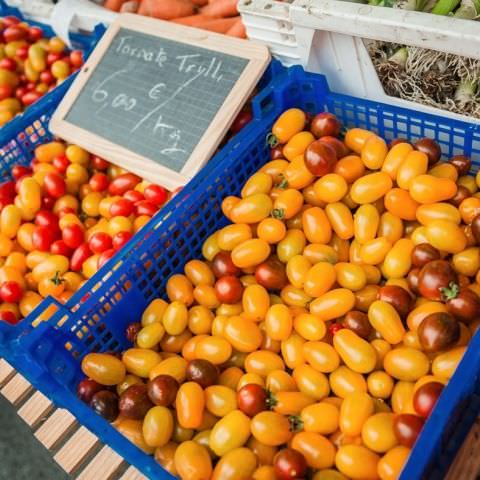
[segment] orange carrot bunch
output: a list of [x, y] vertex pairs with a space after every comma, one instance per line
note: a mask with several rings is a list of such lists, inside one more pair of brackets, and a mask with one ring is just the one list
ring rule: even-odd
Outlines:
[[120, 12], [137, 13], [141, 15], [148, 16], [214, 32], [221, 33], [231, 36], [241, 38], [246, 38], [246, 32], [237, 8], [237, 0], [105, 0], [104, 7], [114, 11]]

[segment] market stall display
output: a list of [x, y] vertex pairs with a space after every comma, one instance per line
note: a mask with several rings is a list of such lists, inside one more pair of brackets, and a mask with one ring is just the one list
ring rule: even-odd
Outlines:
[[[237, 136], [237, 144], [222, 161], [205, 169], [193, 181], [194, 190], [184, 189], [179, 202], [172, 211], [172, 204], [167, 204], [159, 214], [153, 236], [148, 235], [125, 254], [121, 253], [111, 271], [95, 288], [70, 311], [59, 306], [57, 313], [34, 329], [18, 338], [13, 330], [2, 328], [4, 338], [12, 340], [9, 353], [16, 367], [22, 357], [24, 365], [33, 361], [38, 363], [37, 375], [31, 375], [20, 369], [33, 384], [59, 405], [68, 408], [84, 426], [113, 448], [148, 476], [162, 475], [153, 459], [142, 453], [76, 397], [77, 386], [83, 375], [80, 369], [81, 359], [98, 347], [104, 351], [129, 349], [131, 345], [124, 333], [130, 323], [139, 321], [143, 312], [153, 299], [164, 296], [166, 282], [171, 275], [181, 273], [185, 263], [200, 256], [204, 240], [227, 223], [219, 207], [226, 194], [239, 195], [243, 185], [270, 157], [270, 148], [264, 141], [277, 116], [286, 109], [295, 107], [317, 112], [327, 108], [349, 128], [357, 127], [376, 131], [389, 140], [399, 137], [406, 138], [416, 144], [418, 139], [426, 135], [433, 136], [447, 158], [462, 153], [475, 156], [478, 132], [466, 124], [386, 105], [381, 106], [382, 116], [377, 116], [379, 107], [377, 103], [346, 97], [329, 92], [323, 77], [305, 75], [300, 71], [294, 70], [278, 79], [253, 104], [256, 119]], [[452, 452], [457, 449], [476, 412], [475, 402], [467, 402], [476, 388], [474, 380], [478, 365], [476, 350], [479, 336], [474, 336], [455, 374], [444, 389], [434, 410], [417, 441], [404, 471], [405, 478], [416, 478], [432, 470], [443, 472], [451, 461]], [[440, 177], [454, 175], [456, 160], [450, 165], [430, 172], [441, 176], [431, 181], [450, 184], [451, 180]], [[209, 240], [204, 251], [208, 256], [216, 252], [215, 241]], [[470, 188], [475, 189], [473, 176], [465, 182]], [[198, 182], [204, 182], [210, 188], [197, 190]], [[180, 348], [172, 336], [172, 349]], [[412, 194], [420, 201], [424, 200], [412, 190]], [[290, 288], [286, 299], [294, 292], [294, 287]], [[185, 285], [185, 280], [179, 280], [179, 285]], [[451, 249], [442, 244], [436, 247]], [[425, 354], [418, 350], [418, 358]], [[267, 372], [253, 372], [262, 376]], [[454, 237], [460, 239], [463, 233]], [[249, 268], [242, 263], [241, 268]]]

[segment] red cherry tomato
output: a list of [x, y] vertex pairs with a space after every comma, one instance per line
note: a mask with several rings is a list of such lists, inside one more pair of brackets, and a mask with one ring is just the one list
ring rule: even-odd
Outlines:
[[49, 195], [55, 198], [59, 198], [64, 195], [66, 191], [66, 187], [64, 179], [58, 174], [53, 172], [45, 174], [44, 181], [45, 189]]
[[6, 281], [1, 284], [0, 289], [0, 297], [3, 302], [14, 303], [18, 303], [23, 295], [23, 290], [21, 286], [17, 282], [13, 281]]
[[67, 169], [70, 164], [70, 162], [66, 156], [67, 155], [60, 155], [53, 158], [52, 164], [58, 172], [63, 173], [65, 173]]
[[145, 215], [150, 216], [154, 216], [155, 214], [158, 210], [157, 206], [150, 202], [145, 200], [138, 202], [135, 206], [135, 212], [137, 216]]
[[76, 213], [75, 209], [71, 207], [64, 207], [58, 211], [58, 217], [61, 218], [65, 215], [69, 213]]
[[94, 155], [91, 158], [91, 163], [93, 168], [97, 170], [102, 170], [102, 171], [107, 169], [109, 165], [109, 162], [98, 156]]
[[90, 178], [89, 183], [90, 188], [95, 192], [102, 192], [108, 189], [109, 181], [108, 176], [102, 173], [96, 173]]
[[80, 271], [82, 267], [84, 262], [93, 254], [89, 247], [88, 243], [84, 243], [75, 249], [71, 258], [70, 265], [71, 270], [75, 272]]
[[55, 198], [48, 195], [46, 195], [42, 197], [42, 208], [46, 210], [52, 210], [55, 204], [56, 200]]
[[43, 226], [51, 228], [57, 230], [59, 229], [58, 224], [58, 217], [52, 212], [48, 210], [40, 210], [35, 217], [35, 224], [39, 226]]
[[0, 100], [3, 100], [9, 98], [13, 96], [13, 88], [8, 85], [4, 85], [0, 86]]
[[15, 182], [11, 181], [7, 181], [0, 184], [0, 199], [4, 200], [8, 199], [9, 200], [14, 198], [16, 194]]
[[35, 89], [36, 88], [36, 84], [33, 82], [28, 82], [26, 85], [27, 91], [31, 91]]
[[231, 258], [231, 253], [222, 251], [215, 255], [212, 262], [212, 270], [216, 277], [219, 278], [232, 275], [235, 276], [239, 275], [241, 272], [239, 268], [235, 266]]
[[32, 173], [32, 168], [21, 165], [14, 165], [12, 168], [12, 175], [15, 180], [18, 180], [24, 176], [33, 174]]
[[332, 323], [328, 328], [329, 331], [332, 336], [333, 336], [340, 330], [346, 327], [339, 323]]
[[7, 57], [0, 60], [0, 69], [3, 69], [8, 70], [12, 72], [15, 72], [17, 68], [17, 64], [15, 60], [11, 58]]
[[251, 111], [247, 110], [242, 110], [237, 116], [233, 122], [230, 128], [230, 131], [234, 134], [238, 133], [240, 131], [251, 121], [253, 117]]
[[218, 279], [215, 285], [215, 289], [216, 295], [219, 301], [223, 303], [232, 304], [239, 302], [242, 298], [243, 286], [240, 280], [236, 277], [231, 275], [227, 275]]
[[93, 253], [101, 253], [112, 248], [112, 238], [107, 233], [101, 232], [97, 232], [92, 235], [89, 241], [89, 247]]
[[16, 57], [17, 57], [22, 60], [24, 60], [28, 58], [28, 53], [29, 47], [25, 45], [26, 46], [21, 46], [17, 48], [16, 53]]
[[109, 212], [112, 217], [119, 216], [129, 217], [134, 211], [134, 207], [133, 203], [126, 199], [122, 198], [112, 203], [110, 207]]
[[51, 85], [54, 84], [55, 80], [56, 80], [51, 71], [47, 70], [40, 73], [40, 81], [45, 84], [47, 85]]
[[17, 324], [19, 320], [12, 311], [6, 310], [2, 311], [0, 311], [0, 320], [8, 323], [12, 325], [13, 325]]
[[337, 161], [336, 150], [329, 144], [325, 143], [320, 140], [316, 140], [308, 146], [305, 152], [305, 165], [312, 174], [318, 176], [322, 176], [333, 171], [334, 168]]
[[393, 427], [395, 435], [399, 443], [409, 448], [412, 448], [423, 427], [425, 421], [422, 417], [411, 414], [401, 414], [394, 417]]
[[99, 269], [104, 265], [115, 255], [116, 251], [113, 249], [109, 249], [100, 254], [99, 258], [98, 259], [98, 267]]
[[317, 138], [328, 136], [338, 137], [340, 133], [341, 129], [341, 124], [335, 115], [328, 112], [321, 112], [312, 119], [310, 129], [313, 134]]
[[140, 192], [136, 190], [129, 190], [122, 196], [134, 204], [135, 204], [145, 199], [144, 195]]
[[163, 205], [167, 199], [167, 191], [162, 186], [158, 185], [150, 185], [144, 189], [144, 198], [157, 206]]
[[28, 37], [29, 41], [33, 43], [36, 42], [42, 38], [43, 38], [44, 34], [43, 30], [41, 27], [35, 26], [30, 26], [28, 30]]
[[84, 230], [80, 225], [76, 224], [71, 224], [64, 227], [62, 231], [62, 238], [66, 245], [71, 248], [74, 249], [81, 246], [84, 241]]
[[36, 250], [44, 251], [46, 252], [50, 250], [51, 245], [56, 238], [56, 232], [52, 229], [48, 227], [44, 226], [36, 226], [33, 232], [32, 237], [32, 241], [33, 245]]
[[5, 27], [9, 27], [10, 26], [15, 25], [21, 22], [21, 20], [17, 17], [13, 15], [10, 15], [2, 18], [2, 22]]
[[243, 386], [237, 393], [237, 401], [238, 407], [242, 412], [251, 417], [252, 417], [267, 409], [268, 392], [260, 385], [251, 383]]
[[55, 62], [61, 59], [62, 57], [62, 53], [56, 52], [51, 52], [47, 54], [46, 62], [47, 60], [47, 65], [50, 66]]
[[282, 262], [275, 257], [270, 257], [255, 268], [255, 277], [257, 282], [265, 288], [269, 290], [279, 290], [286, 286], [288, 282], [285, 266]]
[[443, 390], [444, 386], [441, 382], [430, 382], [423, 385], [417, 389], [414, 395], [413, 400], [413, 406], [416, 412], [421, 416], [425, 418], [429, 416], [433, 409], [439, 397]]
[[280, 480], [284, 480], [305, 478], [308, 466], [304, 456], [299, 452], [291, 448], [286, 448], [279, 451], [274, 458], [274, 468], [276, 479]]
[[[15, 96], [20, 102], [21, 100], [21, 98], [27, 93], [27, 89], [24, 87], [18, 87], [15, 91]], [[1, 69], [1, 65], [0, 67]]]
[[80, 50], [75, 50], [70, 53], [69, 59], [72, 66], [76, 68], [80, 68], [83, 64], [84, 60], [83, 59], [83, 52]]
[[43, 95], [42, 93], [34, 91], [29, 91], [31, 92], [28, 92], [24, 95], [23, 96], [21, 100], [22, 102], [25, 106], [29, 106], [31, 105], [41, 98]]
[[132, 237], [133, 235], [129, 232], [127, 232], [123, 231], [125, 232], [120, 232], [114, 235], [112, 241], [113, 249], [116, 251], [120, 250]]
[[113, 179], [109, 186], [108, 190], [111, 195], [123, 195], [127, 191], [133, 189], [141, 180], [141, 178], [131, 173], [127, 173], [120, 175]]
[[53, 254], [62, 255], [68, 257], [72, 256], [73, 250], [62, 240], [55, 240], [57, 241], [53, 242], [50, 248], [50, 252]]

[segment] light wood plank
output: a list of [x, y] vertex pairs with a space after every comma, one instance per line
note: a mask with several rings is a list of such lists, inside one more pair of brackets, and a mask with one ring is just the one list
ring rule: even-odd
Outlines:
[[123, 458], [115, 452], [109, 446], [104, 446], [102, 449], [79, 475], [76, 480], [99, 480], [97, 479], [107, 480], [111, 479], [124, 463]]
[[36, 438], [48, 449], [52, 449], [59, 442], [70, 433], [76, 424], [75, 417], [66, 410], [62, 409], [57, 409], [39, 429], [35, 433]]
[[127, 470], [124, 474], [120, 479], [121, 480], [149, 480], [145, 476], [138, 471], [135, 467], [131, 466]]
[[[98, 438], [87, 429], [85, 427], [81, 427], [62, 447], [54, 457], [54, 459], [67, 473], [71, 473], [84, 461], [86, 457], [99, 443]], [[103, 478], [99, 476], [98, 479]]]
[[477, 420], [469, 433], [449, 470], [445, 480], [474, 480], [479, 478], [480, 472], [480, 420], [478, 417]]
[[32, 427], [44, 417], [49, 411], [53, 409], [53, 405], [51, 401], [39, 391], [36, 391], [28, 401], [19, 409], [18, 414], [28, 425]]
[[1, 390], [2, 395], [11, 403], [15, 405], [19, 403], [23, 399], [31, 392], [33, 391], [33, 387], [31, 385], [21, 374], [17, 373]]
[[13, 367], [5, 360], [4, 359], [0, 359], [0, 386], [2, 386], [15, 375], [15, 371]]

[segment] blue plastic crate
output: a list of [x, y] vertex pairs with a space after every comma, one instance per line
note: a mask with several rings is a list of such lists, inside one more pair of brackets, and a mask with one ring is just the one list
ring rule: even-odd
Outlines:
[[[257, 96], [253, 104], [255, 120], [240, 132], [216, 160], [209, 163], [190, 183], [177, 198], [162, 210], [136, 239], [109, 264], [109, 269], [102, 269], [102, 275], [89, 283], [88, 293], [65, 308], [50, 300], [45, 301], [35, 314], [54, 308], [57, 313], [33, 329], [25, 322], [14, 328], [2, 326], [0, 333], [8, 353], [7, 358], [33, 385], [60, 406], [66, 408], [86, 427], [149, 478], [171, 478], [155, 461], [132, 444], [105, 421], [76, 398], [75, 388], [82, 375], [80, 369], [81, 358], [90, 351], [120, 350], [130, 347], [124, 336], [125, 326], [139, 320], [144, 309], [153, 298], [165, 296], [165, 283], [171, 274], [180, 272], [186, 261], [201, 257], [201, 245], [210, 234], [227, 223], [220, 209], [221, 200], [228, 194], [238, 194], [246, 179], [269, 159], [269, 149], [265, 140], [275, 118], [286, 108], [299, 107], [312, 113], [327, 110], [336, 114], [346, 126], [372, 129], [387, 139], [402, 137], [412, 140], [425, 136], [433, 137], [441, 144], [444, 156], [462, 153], [470, 154], [477, 166], [480, 158], [480, 127], [419, 112], [337, 94], [330, 91], [324, 76], [304, 73], [299, 67], [280, 75]], [[480, 334], [472, 339], [469, 348], [420, 436], [401, 477], [405, 480], [442, 478], [479, 410], [480, 400]]]

